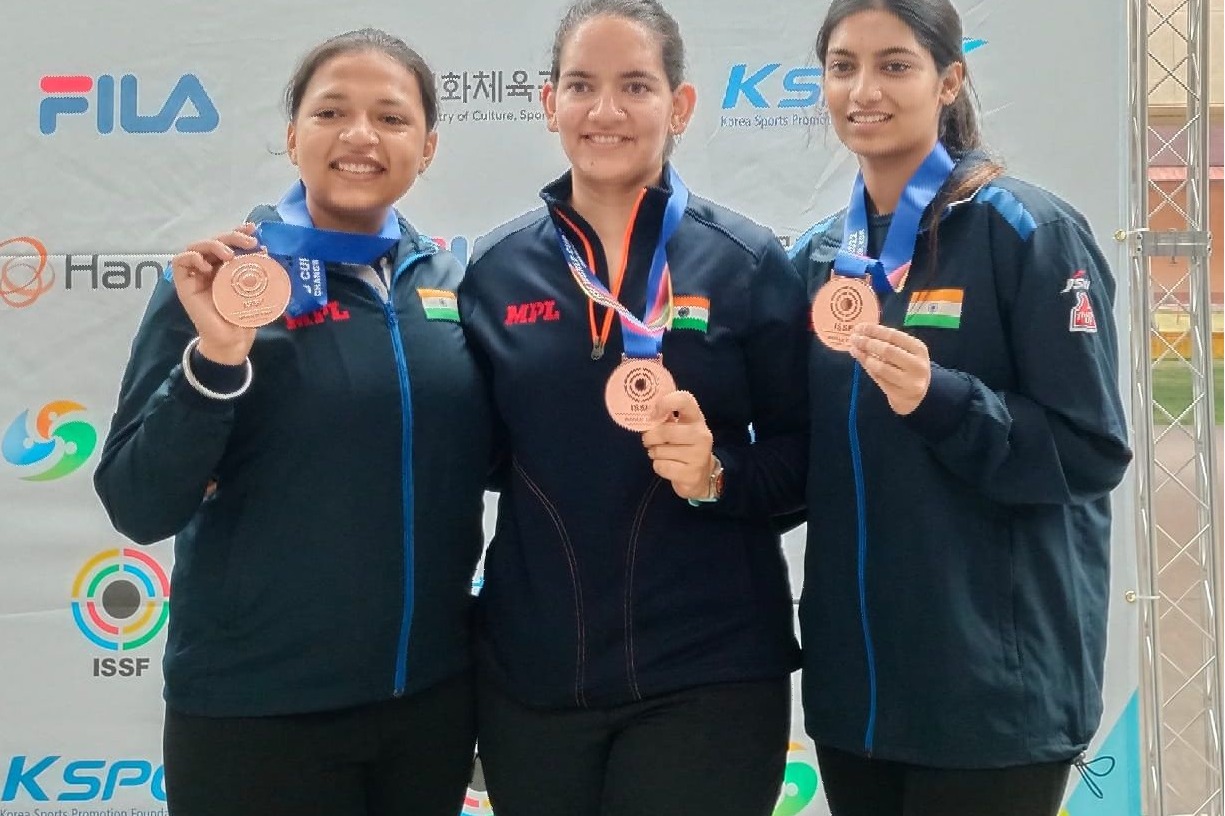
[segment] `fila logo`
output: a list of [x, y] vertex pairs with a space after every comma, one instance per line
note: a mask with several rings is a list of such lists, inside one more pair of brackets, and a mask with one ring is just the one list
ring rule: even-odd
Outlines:
[[547, 300], [530, 302], [516, 305], [512, 304], [507, 306], [505, 325], [509, 326], [530, 323], [534, 323], [538, 321], [558, 321], [562, 317], [556, 309], [556, 300]]
[[286, 326], [290, 331], [309, 326], [319, 325], [327, 321], [344, 321], [350, 319], [350, 312], [342, 309], [337, 300], [330, 300], [327, 305], [310, 313], [304, 314], [297, 317], [286, 315]]
[[[56, 134], [61, 116], [85, 114], [93, 107], [96, 116], [95, 129], [99, 134], [112, 134], [118, 126], [121, 131], [131, 134], [162, 134], [174, 130], [180, 133], [206, 133], [216, 130], [219, 124], [219, 112], [197, 75], [189, 73], [181, 75], [167, 97], [153, 96], [162, 103], [156, 113], [143, 114], [138, 110], [141, 98], [136, 75], [129, 74], [121, 75], [117, 84], [114, 76], [105, 74], [95, 77], [84, 75], [46, 75], [40, 79], [40, 89], [43, 94], [39, 109], [40, 132], [45, 135]], [[149, 96], [147, 92], [144, 96], [147, 105]]]

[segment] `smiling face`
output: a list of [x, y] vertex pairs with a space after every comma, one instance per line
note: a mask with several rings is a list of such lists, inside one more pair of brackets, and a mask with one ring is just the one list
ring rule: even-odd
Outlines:
[[371, 49], [338, 54], [320, 65], [307, 83], [298, 110], [287, 131], [287, 147], [291, 161], [298, 167], [306, 192], [308, 210], [316, 227], [341, 231], [375, 233], [381, 228], [389, 208], [404, 195], [434, 156], [438, 134], [428, 128], [420, 87], [416, 75], [388, 55]]
[[882, 9], [869, 9], [846, 16], [830, 33], [824, 65], [823, 87], [834, 128], [840, 140], [865, 163], [909, 165], [920, 163], [933, 148], [938, 136], [941, 111], [958, 97], [965, 68], [961, 62], [953, 62], [940, 73], [930, 52], [919, 43], [911, 29], [897, 16]]
[[542, 98], [550, 130], [559, 133], [576, 184], [631, 189], [657, 183], [671, 139], [686, 128], [696, 97], [693, 87], [686, 82], [673, 89], [667, 79], [660, 37], [640, 23], [616, 16], [595, 16], [578, 25], [561, 47], [557, 80], [546, 84]]

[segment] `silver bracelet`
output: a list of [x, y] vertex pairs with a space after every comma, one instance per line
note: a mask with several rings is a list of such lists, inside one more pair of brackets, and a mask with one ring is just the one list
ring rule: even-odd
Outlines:
[[218, 400], [232, 400], [244, 394], [252, 384], [253, 378], [253, 368], [249, 358], [244, 359], [245, 369], [245, 381], [236, 391], [226, 394], [214, 391], [206, 387], [200, 382], [192, 371], [190, 364], [191, 353], [199, 345], [200, 339], [198, 335], [190, 341], [185, 348], [182, 359], [182, 367], [184, 378], [193, 388], [206, 397]]

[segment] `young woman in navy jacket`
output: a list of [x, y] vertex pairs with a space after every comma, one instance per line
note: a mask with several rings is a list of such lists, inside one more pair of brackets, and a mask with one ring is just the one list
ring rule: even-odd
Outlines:
[[[470, 580], [482, 546], [481, 516], [491, 437], [486, 391], [458, 323], [455, 296], [463, 268], [392, 209], [435, 156], [437, 98], [433, 73], [417, 53], [384, 32], [365, 30], [332, 37], [307, 54], [287, 89], [287, 154], [302, 176], [276, 207], [258, 207], [244, 225], [186, 247], [155, 291], [135, 339], [95, 483], [116, 528], [140, 544], [175, 536], [174, 603], [166, 649], [164, 759], [171, 814], [369, 816], [404, 813], [452, 816], [460, 809], [472, 765], [475, 723], [469, 640]], [[259, 245], [313, 283], [285, 318], [256, 329], [224, 321], [211, 293], [221, 264]]]
[[[789, 734], [789, 676], [797, 662], [789, 588], [776, 518], [801, 507], [806, 456], [805, 309], [803, 286], [772, 232], [688, 191], [667, 157], [694, 110], [695, 92], [683, 77], [683, 46], [676, 23], [655, 0], [586, 0], [570, 7], [555, 38], [551, 79], [542, 93], [549, 129], [559, 135], [571, 168], [542, 191], [543, 205], [479, 240], [460, 293], [461, 314], [489, 376], [509, 447], [496, 531], [485, 560], [485, 582], [479, 602], [479, 747], [491, 801], [500, 816], [689, 813], [768, 816], [777, 802]], [[628, 430], [611, 417], [608, 404], [631, 413]], [[645, 423], [631, 412], [649, 405]]]
[[1058, 811], [1071, 763], [1085, 750], [1101, 719], [1110, 544], [1110, 497], [1131, 459], [1118, 387], [1118, 347], [1113, 317], [1115, 280], [1082, 215], [1044, 189], [1009, 177], [982, 151], [962, 53], [962, 24], [948, 0], [835, 0], [817, 37], [825, 94], [835, 132], [858, 159], [861, 171], [847, 210], [815, 226], [793, 249], [793, 261], [807, 282], [816, 332], [810, 354], [812, 455], [805, 581], [800, 616], [805, 653], [803, 682], [806, 728], [816, 742], [825, 791], [835, 816], [913, 816], [956, 813], [1051, 816]]

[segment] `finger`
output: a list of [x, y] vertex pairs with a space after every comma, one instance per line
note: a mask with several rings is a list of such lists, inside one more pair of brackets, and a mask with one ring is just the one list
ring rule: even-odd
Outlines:
[[234, 249], [217, 238], [213, 238], [192, 243], [188, 245], [186, 249], [197, 253], [214, 266], [219, 265], [232, 259], [235, 255]]
[[670, 461], [685, 465], [690, 467], [697, 468], [706, 460], [702, 458], [701, 451], [694, 446], [666, 445], [658, 445], [648, 449], [648, 454], [652, 460], [657, 462]]
[[665, 395], [658, 400], [656, 408], [656, 416], [660, 418], [672, 417], [675, 422], [682, 423], [705, 423], [705, 419], [696, 399], [690, 392], [681, 390]]
[[655, 473], [662, 478], [673, 483], [674, 487], [681, 488], [686, 492], [693, 492], [696, 488], [698, 481], [691, 467], [669, 460], [657, 460], [652, 463]]
[[216, 240], [230, 247], [245, 249], [249, 250], [254, 249], [259, 246], [259, 241], [249, 232], [240, 228], [218, 236]]
[[683, 424], [679, 422], [666, 421], [657, 425], [645, 434], [643, 438], [644, 446], [649, 447], [659, 445], [695, 446], [710, 445], [712, 437], [705, 423], [693, 423]]
[[904, 372], [863, 350], [852, 345], [850, 349], [851, 356], [860, 364], [863, 369], [883, 391], [889, 392], [902, 387], [907, 378]]
[[852, 341], [858, 336], [878, 340], [901, 348], [912, 353], [921, 353], [926, 357], [926, 346], [921, 340], [912, 335], [894, 328], [878, 324], [871, 324], [865, 323], [856, 325], [852, 332]]
[[880, 339], [875, 339], [864, 336], [853, 336], [852, 345], [862, 351], [865, 355], [879, 360], [891, 366], [902, 368], [909, 367], [914, 359], [912, 355], [903, 348]]
[[172, 274], [189, 277], [199, 274], [207, 274], [212, 272], [213, 266], [207, 262], [199, 252], [189, 250], [178, 254], [171, 259]]

